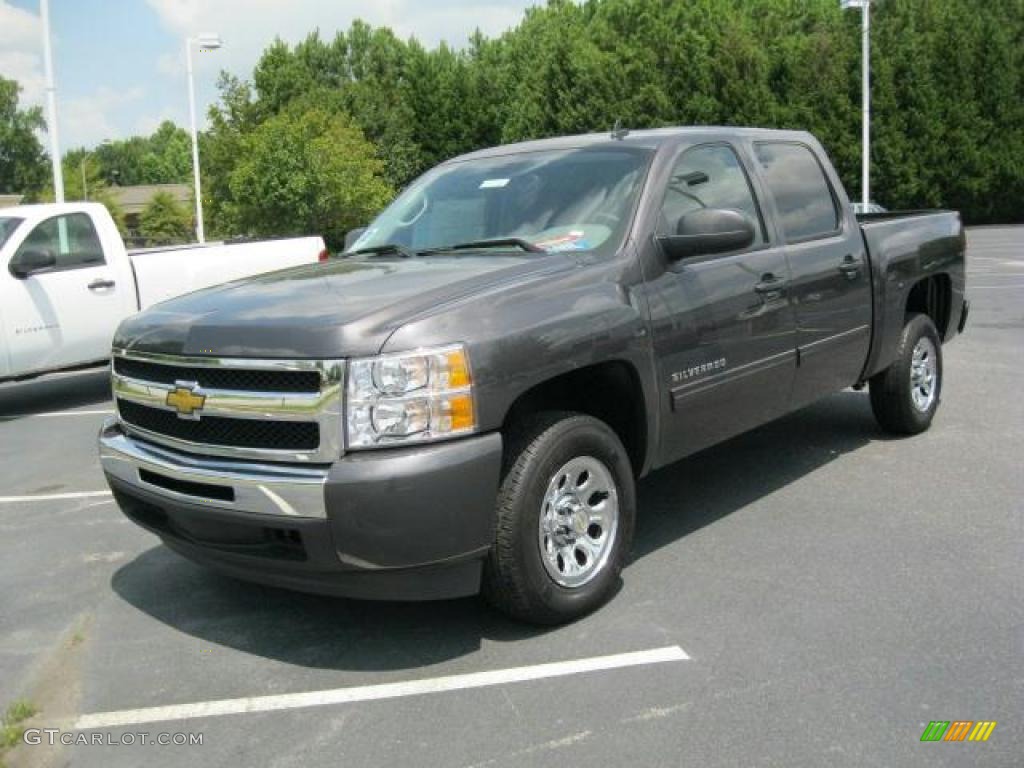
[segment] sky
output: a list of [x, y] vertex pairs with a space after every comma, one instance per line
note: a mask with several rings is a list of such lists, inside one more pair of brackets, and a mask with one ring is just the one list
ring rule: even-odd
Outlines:
[[[188, 127], [188, 106], [184, 48], [186, 36], [207, 32], [219, 33], [226, 43], [223, 49], [195, 54], [197, 107], [202, 128], [208, 106], [217, 100], [216, 81], [221, 68], [248, 80], [260, 55], [276, 36], [294, 44], [316, 29], [328, 40], [358, 17], [375, 26], [389, 26], [403, 39], [414, 36], [429, 47], [443, 41], [460, 48], [476, 28], [491, 37], [518, 23], [525, 8], [538, 0], [49, 0], [61, 153], [78, 146], [92, 147], [104, 140], [151, 133], [165, 118]], [[21, 106], [44, 105], [45, 87], [39, 0], [0, 0], [0, 75], [22, 84]]]

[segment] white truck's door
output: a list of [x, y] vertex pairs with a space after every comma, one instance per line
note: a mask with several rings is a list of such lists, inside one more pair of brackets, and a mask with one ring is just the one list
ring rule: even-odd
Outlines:
[[108, 264], [105, 250], [91, 216], [85, 212], [72, 212], [51, 217], [36, 224], [17, 247], [3, 275], [4, 314], [11, 374], [19, 374], [71, 366], [101, 360], [109, 355], [110, 341], [121, 319], [134, 311], [134, 285], [128, 264]]

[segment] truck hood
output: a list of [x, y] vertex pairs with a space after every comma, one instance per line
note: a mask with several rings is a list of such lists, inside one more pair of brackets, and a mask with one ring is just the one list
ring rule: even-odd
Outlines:
[[441, 311], [448, 305], [498, 287], [532, 281], [572, 268], [575, 262], [565, 255], [509, 255], [497, 254], [477, 255], [343, 259], [266, 274], [206, 289], [159, 304], [123, 322], [115, 335], [114, 348], [167, 355], [305, 359], [325, 359], [376, 354], [394, 331], [414, 318]]

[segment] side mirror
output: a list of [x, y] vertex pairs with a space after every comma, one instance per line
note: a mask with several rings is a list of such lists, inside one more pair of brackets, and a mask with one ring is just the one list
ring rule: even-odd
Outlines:
[[678, 221], [675, 234], [656, 237], [667, 256], [674, 261], [691, 256], [721, 253], [741, 249], [751, 245], [755, 239], [756, 229], [754, 222], [743, 212], [732, 209], [702, 209], [683, 215]]
[[35, 273], [56, 267], [56, 258], [54, 254], [48, 251], [33, 249], [20, 252], [10, 264], [10, 271], [13, 276], [19, 279], [24, 279]]
[[367, 227], [362, 227], [351, 230], [346, 233], [344, 240], [344, 251], [347, 252], [351, 249], [358, 240], [366, 231]]

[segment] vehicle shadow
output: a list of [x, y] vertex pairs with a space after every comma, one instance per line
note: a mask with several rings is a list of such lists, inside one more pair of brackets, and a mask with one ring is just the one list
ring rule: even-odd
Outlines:
[[778, 420], [656, 471], [638, 485], [638, 516], [632, 558], [638, 559], [808, 475], [831, 462], [871, 442], [895, 439], [879, 429], [872, 414], [867, 392], [845, 390]]
[[146, 551], [114, 573], [111, 583], [113, 590], [129, 604], [169, 626], [207, 642], [303, 667], [358, 671], [380, 671], [418, 668], [461, 657], [479, 650], [483, 639], [505, 642], [538, 636], [547, 630], [515, 622], [492, 610], [479, 598], [432, 602], [372, 602], [312, 595], [241, 582], [193, 564], [161, 545]]
[[111, 398], [110, 379], [107, 367], [80, 372], [56, 374], [50, 376], [19, 382], [0, 383], [0, 421], [11, 421], [24, 417], [49, 412], [60, 411], [109, 402]]
[[[239, 582], [194, 565], [159, 545], [121, 567], [112, 577], [112, 589], [129, 604], [167, 625], [207, 642], [304, 667], [360, 671], [414, 669], [478, 651], [482, 640], [509, 642], [540, 636], [546, 629], [517, 623], [488, 608], [481, 599], [468, 599], [430, 603], [367, 602], [315, 596]], [[872, 418], [865, 394], [847, 391], [786, 418], [666, 468], [643, 480], [639, 488], [639, 515], [633, 559], [640, 558], [704, 526], [874, 440], [885, 439]]]

